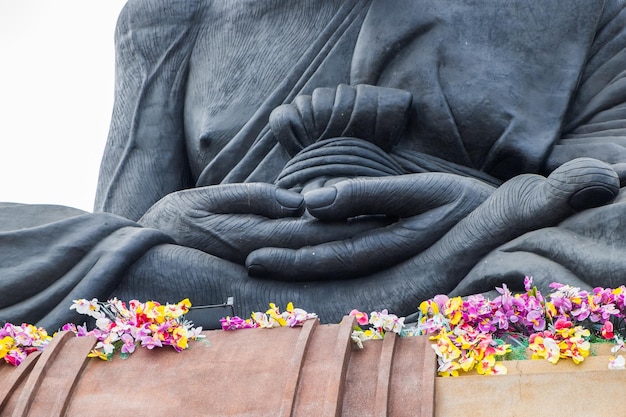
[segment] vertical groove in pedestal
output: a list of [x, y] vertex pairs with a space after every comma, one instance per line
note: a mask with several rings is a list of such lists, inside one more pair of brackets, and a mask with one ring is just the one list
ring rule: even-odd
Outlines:
[[420, 385], [422, 388], [420, 394], [420, 407], [417, 416], [422, 417], [435, 417], [435, 379], [437, 375], [437, 363], [436, 356], [431, 347], [432, 342], [426, 335], [418, 337], [419, 342], [417, 354], [421, 356], [421, 371], [417, 376], [421, 378]]
[[0, 411], [5, 408], [13, 392], [30, 373], [39, 358], [41, 352], [37, 351], [29, 355], [18, 367], [11, 369], [11, 373], [3, 378], [0, 387]]
[[397, 337], [395, 333], [389, 332], [384, 338], [382, 342], [383, 344], [379, 359], [377, 377], [375, 398], [374, 405], [374, 415], [378, 417], [388, 417], [389, 401], [389, 391], [391, 384], [391, 373]]
[[24, 384], [24, 388], [13, 412], [13, 417], [27, 417], [32, 403], [35, 399], [39, 388], [46, 374], [48, 363], [52, 362], [58, 354], [69, 338], [74, 336], [67, 332], [62, 333], [57, 333], [46, 347]]
[[327, 376], [329, 380], [324, 398], [325, 400], [323, 413], [319, 417], [339, 417], [341, 414], [346, 378], [346, 374], [351, 352], [351, 336], [355, 322], [354, 317], [349, 316], [345, 316], [339, 325], [339, 329], [337, 333], [336, 343], [331, 354], [331, 359], [335, 365], [332, 373]]
[[281, 416], [290, 417], [294, 416], [295, 408], [295, 399], [299, 383], [300, 383], [302, 366], [307, 352], [310, 341], [318, 324], [318, 320], [307, 320], [302, 327], [291, 358], [288, 368], [285, 373], [286, 377], [285, 386], [281, 403], [281, 407], [280, 412], [276, 415]]
[[91, 337], [76, 338], [75, 334], [70, 332], [58, 332], [40, 356], [25, 382], [24, 386], [13, 413], [13, 417], [25, 417], [31, 415], [39, 417], [47, 416], [54, 417], [63, 415], [69, 402], [76, 383], [88, 359], [87, 354], [93, 347], [96, 339]]

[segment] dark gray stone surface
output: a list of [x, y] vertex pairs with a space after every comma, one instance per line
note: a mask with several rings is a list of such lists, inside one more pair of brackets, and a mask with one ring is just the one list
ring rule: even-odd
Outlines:
[[50, 328], [80, 318], [68, 309], [72, 299], [113, 296], [174, 302], [188, 296], [195, 305], [220, 303], [233, 295], [239, 315], [290, 301], [333, 322], [354, 308], [369, 310], [387, 308], [402, 316], [414, 312], [420, 301], [439, 293], [467, 294], [486, 291], [504, 282], [517, 289], [525, 275], [532, 275], [543, 289], [553, 280], [587, 286], [616, 286], [625, 282], [626, 260], [625, 207], [620, 189], [626, 158], [626, 13], [622, 0], [426, 0], [200, 1], [130, 0], [120, 15], [116, 35], [117, 60], [115, 101], [109, 137], [102, 162], [94, 214], [47, 206], [0, 205], [0, 320], [37, 322]]

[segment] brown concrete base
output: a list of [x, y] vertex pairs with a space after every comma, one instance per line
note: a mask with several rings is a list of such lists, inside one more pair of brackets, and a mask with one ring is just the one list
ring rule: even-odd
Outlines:
[[406, 338], [388, 337], [381, 341], [367, 341], [363, 350], [358, 349], [349, 341], [354, 319], [347, 316], [340, 325], [320, 325], [316, 320], [308, 320], [302, 328], [254, 329], [227, 332], [219, 330], [205, 332], [206, 342], [192, 342], [189, 349], [179, 353], [169, 349], [138, 349], [126, 360], [116, 357], [110, 363], [86, 356], [95, 343], [93, 338], [77, 338], [67, 333], [58, 333], [43, 353], [31, 355], [19, 368], [0, 365], [0, 416], [112, 416], [117, 415], [156, 416], [434, 416], [436, 358], [426, 337]]

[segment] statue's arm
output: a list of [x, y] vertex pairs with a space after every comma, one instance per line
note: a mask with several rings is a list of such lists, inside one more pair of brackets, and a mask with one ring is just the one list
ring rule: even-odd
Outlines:
[[120, 15], [115, 36], [116, 50], [115, 99], [109, 135], [101, 165], [94, 211], [110, 212], [134, 220], [139, 219], [149, 207], [165, 195], [189, 186], [190, 178], [183, 133], [183, 117], [182, 112], [188, 59], [192, 48], [195, 28], [193, 24], [199, 1], [190, 1], [164, 4], [163, 0], [129, 0]]
[[564, 163], [578, 157], [592, 157], [611, 164], [626, 163], [626, 6], [622, 0], [606, 1], [604, 13], [588, 55], [588, 60], [582, 72], [577, 92], [573, 98], [565, 121], [562, 137], [555, 145], [546, 162], [546, 168], [549, 172]]

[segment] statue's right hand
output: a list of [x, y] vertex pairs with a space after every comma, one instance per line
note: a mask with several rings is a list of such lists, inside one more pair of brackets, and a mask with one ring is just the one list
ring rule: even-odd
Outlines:
[[379, 219], [373, 219], [369, 221], [345, 223], [322, 223], [310, 216], [303, 216], [305, 208], [304, 199], [301, 194], [264, 183], [239, 183], [202, 187], [180, 191], [167, 195], [152, 206], [138, 222], [143, 226], [158, 229], [167, 233], [180, 245], [197, 249], [224, 259], [243, 264], [248, 254], [257, 249], [265, 247], [291, 247], [295, 248], [340, 239], [345, 239], [372, 228], [381, 226], [384, 221]]

